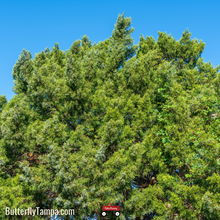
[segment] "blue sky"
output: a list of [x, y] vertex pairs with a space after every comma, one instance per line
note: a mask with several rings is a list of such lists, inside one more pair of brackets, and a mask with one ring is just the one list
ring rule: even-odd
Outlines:
[[153, 36], [156, 40], [158, 36], [158, 31], [166, 32], [178, 40], [183, 32], [187, 27], [192, 34], [192, 38], [202, 39], [206, 44], [205, 50], [202, 56], [205, 62], [211, 61], [214, 66], [220, 65], [220, 40], [219, 42], [220, 30], [219, 26], [220, 20], [219, 15], [220, 1], [215, 0], [211, 1], [197, 0], [174, 1], [150, 0], [135, 1], [127, 0], [114, 0], [108, 1], [92, 0], [88, 1], [84, 0], [78, 1], [57, 0], [19, 1], [12, 0], [7, 1], [0, 0], [0, 40], [1, 44], [0, 57], [0, 62], [1, 66], [0, 73], [0, 95], [6, 95], [8, 100], [12, 99], [14, 95], [12, 91], [13, 84], [12, 73], [12, 69], [20, 54], [23, 49], [29, 50], [34, 58], [35, 54], [42, 51], [47, 47], [52, 48], [57, 41], [61, 50], [67, 50], [75, 40], [81, 39], [83, 35], [88, 35], [92, 43], [102, 41], [110, 37], [118, 15], [125, 12], [125, 17], [132, 17], [132, 25], [135, 29], [132, 36], [136, 45], [139, 40], [140, 35], [149, 36]]

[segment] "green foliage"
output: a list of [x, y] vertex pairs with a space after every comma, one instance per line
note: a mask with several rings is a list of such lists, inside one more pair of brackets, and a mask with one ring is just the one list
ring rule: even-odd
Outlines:
[[3, 108], [4, 108], [7, 103], [7, 99], [6, 99], [5, 95], [1, 95], [0, 98], [0, 111], [1, 113]]
[[[101, 216], [102, 206], [110, 203], [121, 206], [121, 213], [119, 219], [187, 219], [220, 219], [220, 157], [219, 108], [220, 87], [219, 67], [214, 68], [210, 63], [205, 63], [201, 57], [205, 44], [201, 41], [189, 39], [191, 35], [187, 29], [178, 42], [166, 33], [159, 32], [157, 42], [151, 37], [140, 37], [139, 45], [133, 45], [131, 22], [131, 18], [125, 18], [123, 14], [118, 16], [111, 38], [93, 45], [87, 36], [74, 42], [66, 52], [60, 50], [57, 42], [51, 51], [47, 48], [32, 59], [29, 51], [23, 50], [13, 69], [16, 96], [7, 103], [5, 96], [0, 97], [0, 215], [4, 220], [4, 206], [13, 208], [34, 207], [60, 209], [75, 209], [75, 219], [81, 219], [95, 214]], [[39, 216], [35, 218], [44, 219]]]

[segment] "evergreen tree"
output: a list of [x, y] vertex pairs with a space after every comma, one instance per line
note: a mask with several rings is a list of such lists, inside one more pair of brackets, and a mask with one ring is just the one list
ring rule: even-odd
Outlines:
[[[220, 77], [218, 71], [220, 67], [213, 67], [211, 63], [205, 63], [201, 57], [205, 44], [201, 41], [189, 39], [191, 35], [187, 29], [178, 42], [166, 33], [159, 32], [157, 42], [151, 37], [140, 37], [139, 45], [133, 45], [131, 22], [131, 18], [125, 18], [123, 14], [118, 16], [111, 38], [93, 45], [87, 36], [74, 42], [67, 52], [61, 51], [57, 42], [51, 51], [47, 48], [32, 59], [30, 52], [24, 49], [13, 68], [14, 88], [16, 95], [7, 103], [5, 96], [0, 96], [0, 219], [45, 219], [45, 216], [5, 216], [4, 207], [17, 208], [39, 207], [43, 209], [75, 209], [75, 220], [96, 215], [101, 220], [102, 206], [110, 204], [120, 205], [120, 219], [220, 219], [220, 137], [219, 127]], [[113, 215], [107, 219], [114, 219]]]

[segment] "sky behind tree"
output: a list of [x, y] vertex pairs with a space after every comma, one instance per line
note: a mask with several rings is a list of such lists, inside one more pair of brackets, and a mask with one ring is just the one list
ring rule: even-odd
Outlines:
[[215, 66], [220, 65], [219, 18], [219, 12], [220, 2], [216, 0], [210, 1], [199, 0], [187, 1], [142, 1], [138, 0], [134, 1], [128, 0], [114, 1], [116, 0], [107, 1], [101, 0], [85, 1], [50, 0], [28, 1], [21, 0], [19, 1], [6, 1], [0, 0], [0, 21], [1, 33], [0, 37], [1, 43], [0, 58], [1, 62], [0, 79], [0, 95], [6, 95], [8, 101], [13, 98], [14, 94], [12, 90], [13, 84], [12, 73], [12, 69], [20, 54], [23, 48], [30, 51], [34, 59], [35, 53], [39, 53], [47, 47], [52, 48], [56, 42], [59, 43], [60, 49], [65, 51], [69, 49], [72, 44], [75, 40], [81, 39], [83, 35], [87, 35], [93, 43], [103, 41], [111, 36], [118, 14], [125, 12], [125, 17], [132, 17], [132, 26], [136, 29], [132, 35], [135, 44], [138, 44], [140, 35], [147, 36], [153, 36], [156, 41], [158, 36], [158, 31], [165, 32], [172, 35], [178, 41], [183, 33], [188, 27], [192, 39], [196, 38], [203, 41], [206, 45], [202, 56], [205, 62], [209, 61]]

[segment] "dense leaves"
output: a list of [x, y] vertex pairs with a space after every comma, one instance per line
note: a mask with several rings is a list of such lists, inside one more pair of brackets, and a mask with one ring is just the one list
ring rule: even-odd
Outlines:
[[[93, 45], [87, 36], [74, 42], [68, 51], [62, 52], [56, 43], [51, 51], [47, 48], [32, 59], [29, 51], [23, 50], [13, 69], [14, 87], [16, 94], [8, 103], [4, 96], [0, 96], [0, 202], [0, 215], [2, 219], [12, 219], [12, 216], [5, 216], [4, 206], [12, 208], [35, 207], [59, 209], [75, 209], [75, 219], [97, 215], [100, 220], [102, 206], [110, 204], [121, 206], [120, 219], [220, 219], [220, 164], [219, 113], [220, 79], [218, 71], [220, 67], [213, 67], [211, 63], [205, 63], [201, 57], [205, 44], [201, 41], [189, 39], [191, 35], [187, 29], [178, 41], [165, 33], [160, 32], [157, 41], [150, 37], [140, 37], [139, 45], [133, 45], [131, 20], [122, 14], [118, 16], [111, 38]], [[13, 216], [13, 219], [28, 219], [28, 216]], [[39, 220], [45, 218], [38, 215]]]

